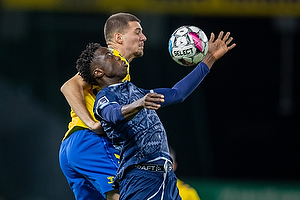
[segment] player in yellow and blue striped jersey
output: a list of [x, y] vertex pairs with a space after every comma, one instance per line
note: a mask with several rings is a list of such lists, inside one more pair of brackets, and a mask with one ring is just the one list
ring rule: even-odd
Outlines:
[[[72, 120], [69, 124], [68, 129], [62, 141], [59, 154], [60, 166], [74, 194], [76, 200], [91, 199], [119, 199], [118, 191], [111, 187], [119, 164], [119, 152], [113, 148], [110, 141], [103, 132], [101, 125], [95, 118], [93, 112], [93, 108], [95, 96], [101, 87], [86, 83], [77, 73], [76, 75], [67, 81], [61, 88], [61, 90], [69, 104], [71, 108], [71, 114]], [[106, 43], [114, 55], [118, 56], [128, 64], [132, 59], [143, 56], [143, 49], [146, 38], [142, 31], [141, 22], [136, 16], [128, 13], [118, 13], [109, 17], [105, 23], [104, 32]], [[130, 80], [129, 69], [128, 67], [127, 75], [123, 80]]]

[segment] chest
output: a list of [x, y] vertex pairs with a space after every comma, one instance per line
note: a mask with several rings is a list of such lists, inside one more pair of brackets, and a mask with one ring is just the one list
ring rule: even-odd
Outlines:
[[128, 85], [127, 87], [119, 88], [119, 90], [120, 91], [116, 92], [115, 91], [116, 97], [117, 102], [121, 105], [126, 105], [132, 103], [137, 100], [145, 96], [146, 93], [145, 90], [139, 88], [133, 85]]

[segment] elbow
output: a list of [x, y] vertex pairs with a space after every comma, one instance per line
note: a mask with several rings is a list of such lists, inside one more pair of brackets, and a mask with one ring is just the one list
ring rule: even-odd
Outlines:
[[60, 87], [60, 92], [63, 93], [64, 93], [64, 85]]
[[185, 102], [183, 101], [187, 98], [182, 94], [178, 94], [178, 92], [176, 97], [174, 97], [175, 103], [180, 103]]
[[187, 98], [182, 98], [178, 99], [175, 103], [180, 103], [185, 102], [183, 101]]
[[181, 103], [187, 98], [175, 98], [177, 99], [173, 99], [169, 101], [167, 99], [165, 102], [161, 103], [162, 107], [164, 107], [170, 105], [180, 103]]
[[180, 103], [184, 102], [186, 98], [181, 98], [183, 99], [180, 99], [179, 103]]
[[67, 82], [63, 84], [60, 88], [60, 92], [64, 94], [66, 93], [67, 89], [66, 90], [67, 86], [66, 87], [67, 83]]

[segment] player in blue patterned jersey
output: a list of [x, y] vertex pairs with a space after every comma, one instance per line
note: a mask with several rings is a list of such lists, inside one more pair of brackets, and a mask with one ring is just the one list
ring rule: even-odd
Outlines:
[[[77, 66], [78, 71], [85, 81], [90, 82], [97, 82], [102, 89], [97, 95], [94, 108], [95, 117], [101, 121], [104, 130], [112, 141], [114, 146], [121, 151], [121, 162], [115, 180], [115, 186], [120, 188], [120, 199], [181, 199], [176, 184], [176, 177], [172, 169], [172, 159], [169, 154], [167, 138], [165, 130], [155, 111], [163, 106], [176, 103], [181, 102], [191, 94], [201, 82], [211, 68], [214, 62], [223, 56], [229, 50], [235, 47], [235, 43], [230, 45], [232, 38], [229, 32], [223, 37], [223, 32], [221, 32], [216, 40], [213, 33], [211, 34], [208, 53], [201, 63], [189, 74], [171, 88], [162, 88], [151, 90], [145, 90], [137, 87], [132, 83], [128, 81], [122, 82], [127, 72], [127, 67], [126, 63], [116, 56], [107, 48], [101, 47], [94, 52], [93, 56], [92, 63], [85, 65]], [[90, 44], [91, 47], [96, 44]]]

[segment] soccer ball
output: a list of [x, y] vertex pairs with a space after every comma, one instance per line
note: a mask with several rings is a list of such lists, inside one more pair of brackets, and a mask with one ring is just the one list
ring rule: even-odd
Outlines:
[[206, 34], [199, 28], [195, 26], [190, 26], [186, 25], [180, 27], [173, 32], [169, 40], [169, 52], [174, 61], [183, 66], [192, 66], [197, 64], [202, 61], [206, 54], [207, 54], [208, 48], [208, 40]]

